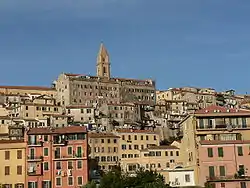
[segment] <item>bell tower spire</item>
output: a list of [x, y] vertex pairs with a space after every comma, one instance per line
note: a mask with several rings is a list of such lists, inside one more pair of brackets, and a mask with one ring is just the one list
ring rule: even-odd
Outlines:
[[101, 43], [99, 51], [97, 58], [97, 76], [100, 77], [104, 77], [109, 79], [111, 75], [110, 68], [110, 60], [109, 55], [103, 43]]

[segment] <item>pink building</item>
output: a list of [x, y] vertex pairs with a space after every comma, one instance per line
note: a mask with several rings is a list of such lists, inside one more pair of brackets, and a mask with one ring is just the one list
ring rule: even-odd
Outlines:
[[61, 188], [73, 188], [82, 186], [88, 182], [88, 155], [87, 132], [85, 127], [75, 126], [69, 126], [71, 127], [53, 128], [33, 128], [27, 131], [25, 138], [27, 142], [27, 150], [26, 148], [27, 157], [26, 166], [27, 170], [26, 185], [25, 187], [30, 188], [52, 188], [56, 187]]
[[200, 175], [200, 181], [204, 182], [208, 181], [217, 188], [245, 188], [250, 187], [250, 170], [250, 141], [234, 140], [225, 141], [211, 140], [204, 140], [200, 142], [199, 153]]

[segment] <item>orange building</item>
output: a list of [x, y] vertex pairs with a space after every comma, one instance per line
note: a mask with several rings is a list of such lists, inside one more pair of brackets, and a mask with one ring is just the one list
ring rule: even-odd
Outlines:
[[26, 186], [24, 187], [31, 188], [37, 188], [41, 187], [46, 188], [56, 187], [65, 188], [76, 187], [80, 187], [88, 182], [88, 157], [87, 150], [88, 152], [87, 132], [85, 127], [75, 126], [69, 126], [71, 127], [51, 128], [33, 128], [27, 131], [25, 138], [27, 142], [27, 150], [26, 148], [27, 159], [26, 163], [27, 169], [27, 173]]

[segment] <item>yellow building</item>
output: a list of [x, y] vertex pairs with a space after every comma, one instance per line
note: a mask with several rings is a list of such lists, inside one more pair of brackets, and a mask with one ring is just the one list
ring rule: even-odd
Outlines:
[[0, 140], [0, 164], [1, 168], [0, 173], [0, 183], [6, 187], [11, 188], [11, 187], [20, 188], [24, 188], [25, 180], [25, 153], [26, 143], [22, 140]]
[[106, 170], [111, 170], [113, 167], [118, 165], [119, 159], [119, 154], [118, 149], [119, 145], [119, 139], [120, 137], [115, 135], [111, 133], [89, 133], [88, 136], [89, 140], [88, 142], [91, 149], [90, 156], [91, 159], [95, 159], [98, 163], [99, 168], [105, 171]]
[[150, 130], [138, 130], [126, 129], [122, 129], [117, 131], [117, 135], [120, 136], [119, 147], [119, 155], [121, 158], [120, 162], [121, 168], [125, 171], [132, 172], [136, 170], [140, 167], [140, 164], [138, 160], [140, 157], [140, 150], [146, 149], [147, 148], [151, 146], [159, 146], [160, 141], [159, 136], [159, 135], [154, 132]]

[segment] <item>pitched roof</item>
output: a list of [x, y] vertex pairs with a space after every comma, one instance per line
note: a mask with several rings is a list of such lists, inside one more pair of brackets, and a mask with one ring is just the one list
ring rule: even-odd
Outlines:
[[120, 137], [112, 133], [88, 133], [88, 137], [91, 138], [120, 138]]
[[27, 134], [30, 135], [35, 135], [52, 134], [62, 134], [79, 133], [87, 133], [86, 127], [80, 126], [68, 126], [68, 127], [52, 128], [54, 129], [46, 128], [32, 128], [29, 130], [28, 130]]
[[36, 86], [0, 86], [0, 88], [9, 89], [15, 89], [30, 90], [44, 90], [48, 91], [51, 90], [55, 90], [55, 89], [50, 87]]
[[249, 113], [250, 115], [250, 111], [241, 109], [228, 108], [215, 105], [212, 105], [206, 108], [201, 109], [196, 111], [195, 114], [207, 114], [218, 113], [216, 114], [221, 113]]
[[146, 130], [132, 129], [118, 129], [117, 132], [120, 133], [142, 133], [149, 134], [156, 133], [154, 131], [150, 130]]

